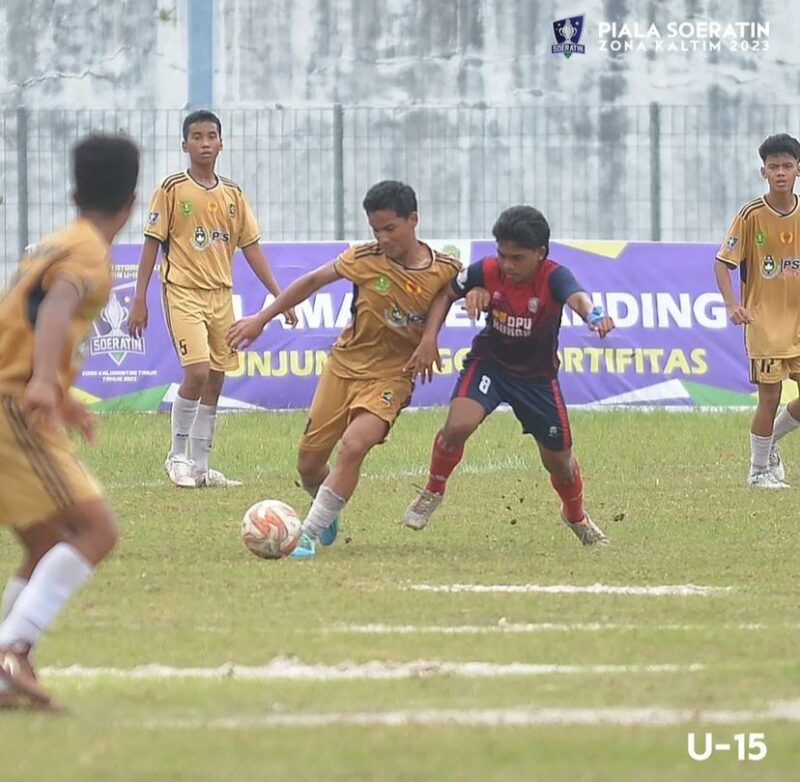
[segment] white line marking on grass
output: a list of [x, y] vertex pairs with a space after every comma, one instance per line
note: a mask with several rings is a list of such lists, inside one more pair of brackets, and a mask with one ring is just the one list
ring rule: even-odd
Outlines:
[[733, 591], [734, 587], [699, 586], [690, 584], [678, 585], [628, 586], [606, 585], [597, 583], [592, 585], [578, 585], [500, 584], [489, 585], [479, 584], [413, 584], [406, 588], [413, 591], [455, 593], [534, 593], [557, 594], [602, 594], [644, 596], [705, 596]]
[[184, 668], [157, 664], [143, 665], [128, 669], [74, 665], [63, 668], [51, 667], [40, 670], [43, 677], [79, 679], [109, 678], [127, 680], [204, 679], [230, 679], [252, 681], [292, 680], [309, 681], [373, 680], [420, 678], [446, 675], [468, 678], [488, 678], [561, 674], [671, 673], [694, 672], [704, 670], [703, 664], [594, 665], [470, 662], [419, 661], [401, 662], [370, 661], [365, 663], [307, 664], [294, 659], [277, 658], [262, 666], [241, 666], [229, 664], [216, 667]]
[[[326, 632], [361, 634], [373, 634], [402, 635], [425, 634], [460, 635], [501, 633], [516, 634], [530, 634], [542, 632], [570, 632], [577, 631], [594, 632], [617, 631], [696, 631], [739, 630], [752, 631], [765, 629], [769, 626], [762, 624], [727, 624], [715, 625], [693, 624], [614, 624], [592, 623], [508, 623], [502, 621], [495, 625], [427, 626], [372, 624], [364, 625], [342, 625], [326, 629]], [[788, 624], [778, 626], [782, 629], [793, 629], [800, 626]]]
[[285, 714], [210, 719], [192, 718], [149, 721], [143, 723], [128, 723], [133, 727], [144, 727], [150, 729], [196, 729], [243, 730], [278, 726], [293, 727], [319, 727], [337, 725], [400, 727], [419, 725], [437, 725], [519, 727], [558, 725], [671, 726], [690, 724], [743, 724], [777, 720], [792, 722], [800, 722], [800, 701], [774, 702], [762, 710], [729, 710], [701, 711], [660, 707], [616, 708], [523, 708], [501, 709], [434, 709], [364, 712]]

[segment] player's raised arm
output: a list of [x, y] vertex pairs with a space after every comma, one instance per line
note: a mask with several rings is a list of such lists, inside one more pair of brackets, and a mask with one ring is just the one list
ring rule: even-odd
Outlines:
[[[276, 298], [280, 295], [281, 290], [261, 245], [257, 241], [241, 248], [243, 255], [256, 276], [270, 293], [271, 292]], [[290, 307], [284, 314], [287, 324], [293, 327], [297, 324], [297, 318], [293, 308]]]
[[453, 302], [462, 295], [454, 290], [449, 280], [440, 290], [433, 300], [427, 314], [425, 328], [419, 344], [414, 351], [403, 370], [411, 373], [412, 379], [420, 376], [422, 383], [432, 380], [434, 363], [441, 372], [442, 366], [437, 343], [437, 337]]
[[329, 262], [298, 278], [279, 294], [275, 300], [267, 307], [254, 315], [244, 318], [233, 325], [227, 334], [227, 343], [231, 348], [238, 349], [249, 346], [263, 331], [267, 324], [278, 315], [290, 309], [306, 299], [319, 289], [339, 279], [340, 276], [335, 267], [335, 262]]
[[604, 338], [615, 326], [613, 319], [604, 313], [603, 307], [599, 305], [594, 305], [588, 294], [584, 291], [577, 291], [569, 296], [566, 301], [567, 305], [574, 311], [578, 313], [582, 319], [586, 322], [592, 331], [597, 331], [600, 337]]
[[148, 310], [146, 300], [147, 288], [154, 269], [160, 245], [159, 240], [152, 236], [145, 235], [140, 258], [135, 292], [128, 319], [128, 329], [130, 336], [136, 338], [141, 337], [148, 324]]

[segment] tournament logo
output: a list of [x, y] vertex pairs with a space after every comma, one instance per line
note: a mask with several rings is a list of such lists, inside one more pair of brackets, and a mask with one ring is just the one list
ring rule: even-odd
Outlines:
[[180, 201], [180, 209], [181, 213], [185, 215], [189, 215], [192, 213], [193, 209], [192, 203], [189, 201]]
[[468, 276], [468, 269], [464, 268], [460, 271], [459, 271], [456, 277], [456, 285], [461, 289], [465, 288], [467, 282]]
[[148, 224], [152, 226], [158, 221], [159, 217], [159, 212], [155, 211], [151, 211], [148, 216]]
[[766, 279], [772, 279], [776, 277], [780, 274], [780, 268], [771, 255], [766, 255], [762, 262], [761, 275]]
[[116, 291], [112, 291], [107, 303], [101, 311], [98, 319], [94, 321], [93, 327], [95, 334], [89, 339], [89, 346], [91, 355], [107, 354], [117, 366], [121, 365], [129, 353], [144, 355], [146, 351], [145, 337], [133, 338], [122, 327], [127, 321], [129, 311], [118, 299]]
[[553, 26], [556, 42], [551, 48], [551, 53], [556, 54], [561, 53], [568, 59], [574, 54], [585, 54], [585, 45], [578, 44], [584, 27], [584, 15], [581, 15], [553, 21]]
[[374, 279], [373, 286], [375, 291], [382, 295], [388, 294], [391, 288], [391, 282], [388, 276], [381, 274]]
[[732, 236], [726, 240], [726, 250], [732, 251], [736, 246], [738, 242], [738, 237]]
[[757, 246], [762, 246], [766, 243], [767, 237], [766, 232], [762, 231], [757, 231], [754, 236], [754, 241]]

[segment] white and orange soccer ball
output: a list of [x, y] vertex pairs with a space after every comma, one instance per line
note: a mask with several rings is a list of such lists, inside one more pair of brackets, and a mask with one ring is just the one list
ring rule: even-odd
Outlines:
[[252, 505], [245, 513], [242, 520], [241, 537], [247, 548], [254, 554], [265, 559], [279, 559], [290, 554], [296, 547], [301, 535], [301, 522], [293, 508], [281, 501], [267, 498]]

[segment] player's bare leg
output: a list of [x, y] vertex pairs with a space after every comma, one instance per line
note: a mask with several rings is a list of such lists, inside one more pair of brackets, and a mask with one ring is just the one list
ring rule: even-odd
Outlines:
[[406, 510], [404, 520], [406, 526], [415, 530], [421, 530], [426, 526], [431, 516], [443, 500], [447, 480], [463, 456], [465, 443], [485, 418], [486, 412], [478, 402], [466, 397], [457, 397], [451, 401], [444, 427], [437, 433], [433, 444], [427, 484], [419, 493]]
[[562, 519], [577, 537], [583, 545], [609, 545], [609, 540], [594, 523], [586, 512], [583, 505], [583, 483], [579, 465], [572, 455], [571, 449], [553, 451], [538, 445], [540, 456], [543, 465], [550, 475], [551, 483], [562, 501]]
[[757, 488], [777, 489], [788, 488], [786, 483], [776, 478], [770, 469], [770, 454], [772, 449], [775, 418], [780, 402], [782, 383], [758, 383], [758, 401], [751, 427], [751, 459], [749, 472], [747, 480], [748, 485]]
[[209, 369], [206, 381], [202, 389], [197, 412], [190, 431], [190, 450], [193, 467], [193, 474], [197, 487], [226, 487], [241, 486], [241, 481], [229, 479], [221, 472], [209, 466], [209, 459], [216, 423], [218, 402], [225, 379], [225, 372], [213, 369]]
[[355, 490], [360, 476], [360, 470], [364, 459], [371, 449], [385, 439], [389, 427], [385, 421], [369, 411], [358, 411], [348, 425], [340, 441], [335, 464], [317, 492], [313, 503], [303, 523], [303, 532], [306, 537], [314, 541], [331, 525]]
[[116, 525], [105, 499], [98, 498], [78, 504], [65, 513], [28, 528], [16, 531], [26, 553], [26, 561], [22, 573], [30, 569], [30, 577], [14, 603], [8, 615], [0, 625], [0, 692], [45, 708], [54, 707], [49, 695], [38, 683], [30, 658], [44, 630], [54, 621], [71, 597], [89, 580], [96, 566], [111, 552], [117, 541]]

